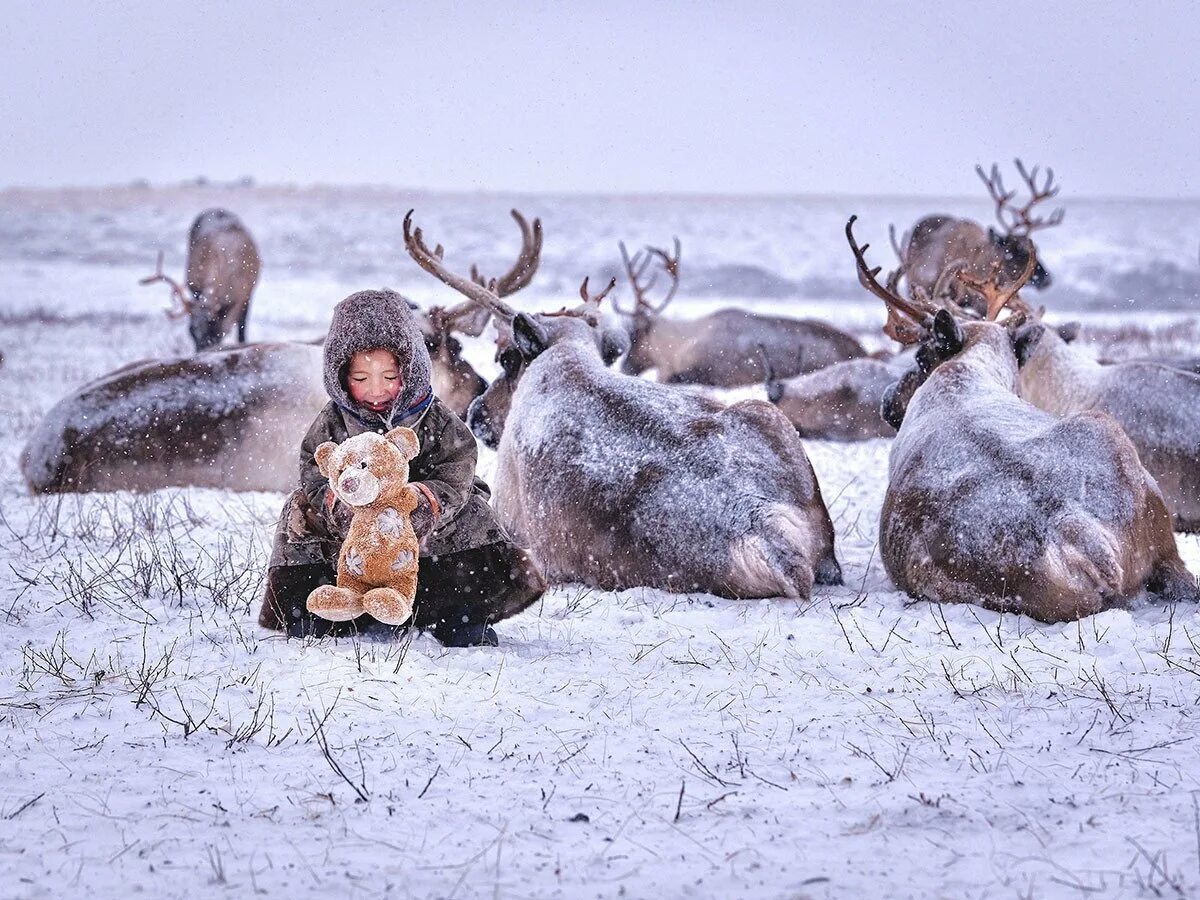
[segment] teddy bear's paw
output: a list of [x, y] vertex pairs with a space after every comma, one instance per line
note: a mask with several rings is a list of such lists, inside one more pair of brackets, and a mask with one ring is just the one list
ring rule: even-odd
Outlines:
[[307, 608], [313, 614], [329, 621], [349, 621], [363, 614], [365, 609], [362, 595], [348, 588], [337, 587], [330, 585], [322, 585], [312, 591], [307, 600]]
[[410, 618], [413, 606], [413, 600], [392, 588], [381, 587], [370, 590], [362, 597], [362, 605], [364, 610], [377, 620], [389, 625], [402, 625]]

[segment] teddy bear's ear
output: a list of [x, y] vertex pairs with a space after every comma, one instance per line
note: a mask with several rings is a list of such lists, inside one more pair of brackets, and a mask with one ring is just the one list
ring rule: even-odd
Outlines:
[[333, 442], [327, 441], [319, 445], [314, 452], [314, 458], [321, 474], [327, 478], [331, 477], [327, 467], [331, 457], [337, 448], [337, 444]]
[[418, 455], [420, 448], [418, 439], [414, 430], [406, 427], [397, 427], [386, 433], [385, 438], [397, 446], [407, 461]]

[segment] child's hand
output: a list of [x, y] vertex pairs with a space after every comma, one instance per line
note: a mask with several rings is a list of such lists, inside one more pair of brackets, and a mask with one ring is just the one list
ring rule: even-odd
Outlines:
[[325, 508], [328, 530], [333, 537], [344, 540], [348, 533], [353, 516], [353, 508], [336, 497], [330, 488], [327, 492]]
[[416, 490], [417, 505], [410, 515], [411, 523], [418, 540], [423, 540], [433, 528], [436, 518], [428, 500], [423, 491]]

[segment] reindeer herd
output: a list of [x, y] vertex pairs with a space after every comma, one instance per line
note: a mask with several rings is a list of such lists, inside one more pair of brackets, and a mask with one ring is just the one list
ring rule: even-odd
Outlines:
[[[919, 600], [979, 604], [1052, 622], [1088, 616], [1149, 591], [1168, 601], [1200, 600], [1200, 591], [1178, 555], [1174, 533], [1200, 529], [1200, 376], [1175, 359], [1100, 365], [1021, 297], [1021, 290], [1051, 283], [1031, 236], [1062, 221], [1062, 210], [1038, 217], [1037, 208], [1058, 193], [1052, 174], [1016, 163], [1029, 197], [1019, 206], [997, 168], [977, 170], [994, 203], [1001, 230], [945, 215], [924, 217], [893, 245], [899, 263], [882, 284], [848, 221], [844, 232], [861, 285], [884, 303], [886, 333], [899, 351], [870, 355], [855, 338], [830, 324], [726, 309], [692, 321], [663, 315], [680, 286], [681, 249], [619, 250], [632, 304], [624, 309], [584, 281], [578, 305], [552, 312], [518, 312], [505, 300], [533, 281], [542, 251], [543, 225], [512, 211], [522, 239], [516, 263], [498, 278], [448, 267], [440, 244], [431, 250], [409, 212], [403, 223], [405, 248], [418, 265], [465, 299], [418, 313], [434, 372], [433, 388], [497, 454], [493, 502], [502, 524], [536, 557], [549, 580], [618, 589], [640, 586], [737, 598], [809, 598], [814, 585], [841, 584], [833, 524], [801, 438], [846, 441], [893, 437], [879, 535], [880, 556], [894, 585]], [[188, 318], [196, 355], [131, 365], [81, 388], [50, 410], [22, 453], [22, 472], [34, 492], [152, 489], [177, 485], [284, 491], [294, 487], [296, 446], [324, 399], [318, 343], [245, 344], [246, 317], [259, 269], [258, 253], [244, 225], [224, 210], [209, 210], [191, 228], [185, 286], [158, 271], [142, 282], [167, 282]], [[477, 338], [493, 328], [500, 375], [489, 384], [464, 358], [457, 334]], [[732, 387], [764, 383], [768, 399], [724, 404], [697, 386]], [[235, 324], [239, 344], [213, 350]]]

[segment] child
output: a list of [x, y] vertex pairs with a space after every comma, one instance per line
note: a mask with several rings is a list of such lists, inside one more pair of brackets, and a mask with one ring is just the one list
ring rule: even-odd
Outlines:
[[411, 518], [422, 548], [412, 624], [432, 632], [446, 646], [495, 645], [498, 641], [489, 624], [516, 614], [540, 598], [546, 585], [530, 555], [514, 545], [487, 505], [491, 491], [474, 473], [477, 459], [476, 440], [464, 423], [433, 395], [430, 384], [431, 362], [420, 331], [406, 300], [392, 291], [363, 291], [350, 296], [337, 305], [324, 346], [324, 381], [331, 400], [312, 424], [300, 448], [300, 487], [286, 502], [276, 533], [259, 624], [297, 636], [336, 633], [375, 622], [368, 615], [346, 624], [317, 619], [307, 611], [306, 599], [315, 586], [336, 583], [336, 563], [352, 510], [335, 497], [314, 461], [315, 448], [324, 441], [339, 442], [370, 429], [381, 434], [400, 425], [416, 430], [421, 453], [410, 462], [410, 478], [420, 501]]

